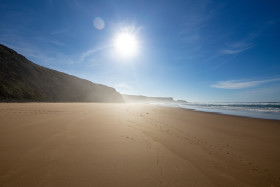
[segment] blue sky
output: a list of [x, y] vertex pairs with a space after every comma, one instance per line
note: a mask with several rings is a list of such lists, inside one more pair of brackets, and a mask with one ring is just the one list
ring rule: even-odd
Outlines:
[[[37, 64], [64, 72], [115, 88], [122, 93], [152, 96], [168, 96], [189, 101], [222, 101], [280, 101], [280, 1], [262, 1], [254, 0], [235, 1], [188, 0], [176, 1], [141, 1], [73, 0], [50, 0], [32, 1], [12, 0], [6, 1], [0, 0], [0, 43], [12, 48]], [[111, 44], [115, 35], [125, 29], [129, 29], [137, 37], [139, 44], [139, 53], [132, 58], [125, 59], [120, 57]], [[96, 17], [102, 18], [105, 25], [103, 29], [97, 29], [93, 24]]]

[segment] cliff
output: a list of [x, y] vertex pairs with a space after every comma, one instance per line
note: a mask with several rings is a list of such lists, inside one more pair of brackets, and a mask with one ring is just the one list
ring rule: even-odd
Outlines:
[[64, 73], [43, 67], [30, 61], [23, 56], [5, 46], [0, 44], [0, 102], [52, 102], [123, 102], [122, 96], [113, 88], [104, 85], [92, 83], [92, 82]]

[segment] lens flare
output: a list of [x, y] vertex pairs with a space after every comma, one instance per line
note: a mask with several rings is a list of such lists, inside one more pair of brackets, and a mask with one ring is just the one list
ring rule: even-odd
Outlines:
[[95, 28], [99, 30], [100, 30], [104, 29], [105, 25], [105, 23], [103, 19], [99, 17], [98, 17], [94, 18], [94, 19], [93, 23]]

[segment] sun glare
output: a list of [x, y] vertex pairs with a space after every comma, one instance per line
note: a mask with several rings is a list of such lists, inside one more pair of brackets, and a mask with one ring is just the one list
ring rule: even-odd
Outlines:
[[118, 53], [123, 57], [131, 57], [136, 55], [138, 51], [138, 42], [135, 36], [131, 33], [130, 33], [124, 32], [126, 33], [121, 33], [117, 35], [114, 41], [114, 45]]

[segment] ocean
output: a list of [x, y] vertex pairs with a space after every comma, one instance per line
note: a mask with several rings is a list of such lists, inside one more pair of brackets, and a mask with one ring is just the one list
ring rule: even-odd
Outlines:
[[190, 109], [198, 111], [211, 112], [225, 114], [230, 115], [243, 116], [257, 118], [269, 119], [273, 119], [280, 120], [280, 102], [227, 102], [207, 103], [189, 102], [191, 103], [186, 103], [182, 104], [176, 103], [175, 104], [171, 103], [160, 104], [160, 105], [172, 107], [176, 107]]

